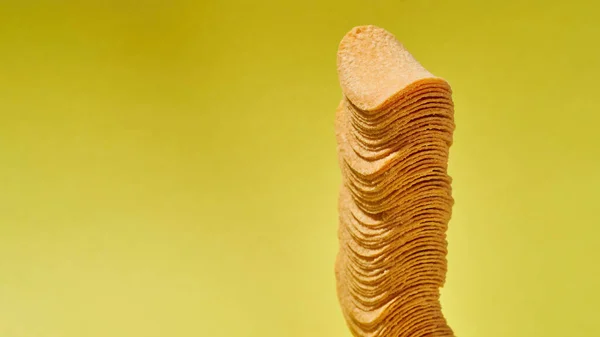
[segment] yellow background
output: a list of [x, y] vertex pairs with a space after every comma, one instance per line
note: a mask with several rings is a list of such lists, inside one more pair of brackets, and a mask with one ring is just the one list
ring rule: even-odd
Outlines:
[[456, 203], [449, 233], [449, 274], [443, 294], [444, 313], [459, 337], [599, 336], [600, 268], [599, 228], [600, 154], [598, 83], [600, 72], [598, 8], [594, 1], [478, 1], [452, 0], [340, 1], [310, 0], [261, 2], [257, 1], [2, 1], [0, 11], [0, 337], [311, 336], [349, 336], [337, 304], [332, 270], [337, 247], [336, 197], [339, 180], [333, 128], [333, 111], [341, 95], [337, 80], [335, 57], [338, 41], [354, 25], [375, 24], [392, 31], [428, 69], [450, 81], [455, 93], [457, 127], [450, 165]]

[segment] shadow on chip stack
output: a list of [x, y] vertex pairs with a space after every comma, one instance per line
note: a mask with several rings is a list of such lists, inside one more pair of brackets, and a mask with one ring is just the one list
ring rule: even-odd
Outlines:
[[454, 128], [451, 89], [446, 81], [433, 75], [423, 68], [389, 32], [374, 26], [355, 27], [341, 41], [338, 52], [338, 74], [344, 96], [336, 111], [336, 131], [339, 161], [343, 179], [339, 199], [339, 238], [340, 246], [335, 267], [338, 297], [348, 326], [355, 336], [454, 336], [442, 313], [439, 300], [447, 269], [447, 251], [446, 232], [453, 202], [451, 194], [451, 179], [447, 173], [448, 156]]

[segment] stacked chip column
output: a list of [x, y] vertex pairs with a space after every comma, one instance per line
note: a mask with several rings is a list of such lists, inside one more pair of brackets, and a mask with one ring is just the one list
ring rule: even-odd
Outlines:
[[[340, 248], [336, 263], [336, 273], [339, 299], [348, 325], [355, 336], [454, 336], [442, 314], [439, 300], [441, 288], [445, 282], [447, 245], [446, 232], [453, 202], [451, 194], [451, 179], [447, 173], [448, 156], [454, 128], [451, 90], [446, 81], [430, 76], [403, 79], [403, 85], [374, 109], [364, 109], [354, 95], [345, 95], [336, 112], [336, 130], [339, 160], [342, 178], [339, 201], [339, 230]], [[415, 65], [407, 64], [401, 67], [421, 67], [415, 60]], [[394, 54], [384, 50], [383, 55], [392, 58]], [[363, 79], [362, 87], [374, 87]]]

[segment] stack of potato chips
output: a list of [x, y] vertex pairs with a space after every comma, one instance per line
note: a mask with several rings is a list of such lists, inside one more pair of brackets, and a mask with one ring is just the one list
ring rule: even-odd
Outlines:
[[452, 93], [448, 83], [425, 70], [388, 31], [373, 26], [354, 27], [343, 39], [338, 50], [338, 73], [344, 96], [336, 112], [336, 131], [340, 167], [343, 180], [339, 200], [339, 237], [340, 247], [336, 263], [336, 275], [339, 300], [348, 325], [355, 336], [454, 336], [442, 314], [439, 299], [447, 268], [446, 256], [447, 252], [446, 231], [453, 203], [451, 192], [451, 179], [447, 173], [448, 156], [454, 130]]

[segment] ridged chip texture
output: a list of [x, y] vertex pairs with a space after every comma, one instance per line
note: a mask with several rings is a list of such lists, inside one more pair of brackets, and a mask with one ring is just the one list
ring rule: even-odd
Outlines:
[[440, 302], [440, 288], [444, 285], [447, 268], [447, 249], [446, 232], [453, 204], [450, 177], [447, 173], [449, 149], [453, 141], [454, 113], [451, 88], [446, 81], [431, 74], [416, 60], [392, 34], [375, 26], [355, 27], [343, 37], [338, 49], [338, 75], [344, 96], [336, 111], [335, 126], [342, 181], [339, 198], [339, 250], [335, 266], [338, 297], [345, 320], [353, 335], [357, 337], [387, 337], [454, 336], [442, 313]]

